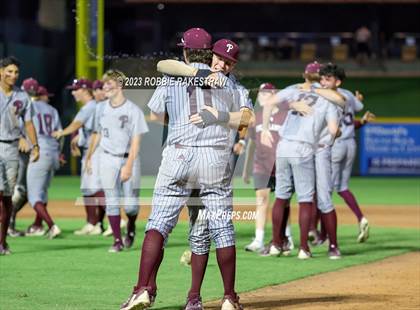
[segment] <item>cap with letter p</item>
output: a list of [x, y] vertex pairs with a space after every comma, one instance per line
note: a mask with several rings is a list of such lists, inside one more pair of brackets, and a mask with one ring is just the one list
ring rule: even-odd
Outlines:
[[192, 28], [184, 32], [184, 33], [180, 43], [176, 45], [181, 46], [184, 48], [199, 49], [210, 49], [212, 45], [211, 42], [212, 42], [212, 38], [210, 34], [208, 32], [201, 28]]
[[217, 55], [227, 59], [236, 63], [238, 59], [239, 53], [239, 46], [234, 42], [230, 40], [226, 39], [221, 39], [214, 43], [214, 45], [212, 51]]

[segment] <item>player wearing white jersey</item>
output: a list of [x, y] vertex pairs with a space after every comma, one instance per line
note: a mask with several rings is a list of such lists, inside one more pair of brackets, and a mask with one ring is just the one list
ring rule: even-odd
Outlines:
[[[140, 108], [131, 101], [124, 97], [120, 81], [125, 79], [124, 74], [116, 70], [108, 70], [104, 76], [104, 91], [108, 99], [100, 104], [99, 112], [96, 116], [94, 129], [96, 132], [93, 136], [87, 157], [87, 170], [91, 168], [90, 164], [92, 155], [98, 145], [101, 149], [100, 155], [100, 180], [105, 192], [106, 204], [106, 211], [114, 236], [114, 243], [108, 251], [114, 253], [122, 251], [124, 246], [129, 249], [133, 244], [135, 235], [135, 223], [139, 209], [138, 199], [140, 184], [140, 158], [139, 154], [141, 138], [148, 130], [144, 115]], [[127, 233], [123, 243], [121, 236], [120, 225], [121, 220], [120, 211], [120, 202], [121, 198], [128, 218]]]
[[92, 82], [86, 79], [77, 79], [66, 89], [70, 89], [75, 101], [84, 104], [78, 112], [71, 124], [61, 131], [55, 131], [51, 134], [57, 139], [74, 133], [78, 130], [78, 137], [77, 144], [83, 151], [83, 155], [81, 161], [81, 183], [80, 187], [83, 195], [86, 214], [87, 216], [87, 223], [81, 229], [74, 232], [77, 235], [98, 235], [102, 233], [101, 225], [98, 221], [97, 210], [102, 205], [97, 203], [98, 198], [100, 201], [103, 197], [99, 176], [99, 172], [98, 157], [96, 151], [93, 155], [92, 173], [87, 175], [85, 167], [87, 151], [91, 135], [93, 131], [96, 102], [93, 97], [92, 90]]
[[[369, 226], [368, 221], [364, 216], [353, 194], [349, 188], [349, 181], [356, 154], [355, 129], [354, 121], [355, 113], [360, 111], [364, 108], [361, 100], [363, 96], [357, 92], [356, 95], [345, 89], [339, 88], [345, 78], [345, 74], [344, 70], [332, 64], [328, 64], [321, 70], [321, 83], [324, 88], [333, 89], [337, 89], [346, 99], [343, 118], [341, 119], [340, 126], [341, 135], [336, 139], [332, 149], [332, 180], [334, 188], [340, 196], [344, 199], [346, 203], [356, 216], [359, 223], [359, 233], [357, 239], [358, 242], [363, 242], [367, 240], [369, 236]], [[374, 115], [368, 111], [363, 117], [361, 121], [365, 123], [374, 119]]]
[[19, 73], [20, 62], [14, 57], [6, 57], [0, 61], [0, 208], [1, 212], [0, 243], [0, 255], [7, 255], [11, 253], [6, 240], [11, 213], [13, 207], [11, 198], [16, 181], [18, 170], [18, 141], [21, 134], [21, 130], [19, 126], [19, 119], [22, 118], [25, 124], [25, 129], [32, 146], [31, 160], [35, 162], [39, 157], [39, 148], [35, 129], [32, 122], [33, 111], [32, 110], [30, 99], [26, 93], [15, 86]]
[[38, 89], [38, 98], [32, 102], [34, 111], [33, 122], [37, 132], [40, 149], [40, 156], [38, 161], [34, 163], [29, 163], [27, 173], [27, 177], [28, 199], [30, 204], [34, 209], [41, 220], [45, 221], [48, 226], [47, 236], [50, 240], [56, 237], [62, 232], [59, 228], [53, 221], [47, 210], [48, 196], [48, 188], [55, 171], [60, 167], [60, 158], [61, 146], [59, 141], [52, 137], [52, 132], [62, 129], [60, 119], [57, 110], [48, 103], [48, 97], [49, 93], [45, 88]]
[[[152, 213], [149, 218], [146, 235], [143, 244], [138, 282], [132, 294], [120, 309], [134, 309], [140, 306], [149, 306], [151, 302], [150, 295], [153, 294], [150, 281], [153, 273], [157, 272], [157, 263], [162, 255], [164, 241], [176, 224], [179, 213], [187, 201], [193, 188], [200, 187], [200, 197], [207, 211], [212, 216], [208, 217], [210, 234], [216, 245], [216, 254], [225, 287], [224, 307], [239, 303], [234, 289], [235, 269], [235, 259], [234, 232], [231, 218], [227, 216], [217, 216], [218, 211], [229, 213], [232, 209], [232, 191], [230, 183], [231, 175], [229, 164], [231, 142], [229, 126], [238, 127], [244, 114], [250, 115], [248, 106], [245, 113], [241, 108], [239, 98], [230, 85], [222, 90], [206, 91], [194, 85], [188, 87], [180, 81], [169, 86], [157, 88], [149, 103], [152, 112], [159, 115], [162, 120], [165, 111], [168, 115], [168, 145], [165, 149], [154, 192]], [[194, 28], [184, 33], [183, 43], [185, 59], [196, 69], [208, 70], [211, 59], [211, 36], [201, 28]]]

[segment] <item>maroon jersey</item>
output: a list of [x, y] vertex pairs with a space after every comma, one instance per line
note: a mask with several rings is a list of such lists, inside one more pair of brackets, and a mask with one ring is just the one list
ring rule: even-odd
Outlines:
[[255, 141], [256, 147], [254, 155], [253, 170], [253, 174], [271, 175], [275, 175], [275, 170], [276, 152], [277, 144], [280, 138], [279, 131], [284, 122], [287, 115], [287, 111], [279, 111], [270, 117], [269, 129], [274, 139], [272, 148], [267, 147], [261, 143], [262, 119], [262, 111], [258, 111], [255, 116], [255, 125], [249, 128], [249, 137]]

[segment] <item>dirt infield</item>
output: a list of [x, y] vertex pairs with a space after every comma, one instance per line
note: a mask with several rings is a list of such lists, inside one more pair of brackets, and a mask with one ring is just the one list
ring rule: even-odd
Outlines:
[[[282, 285], [268, 287], [251, 292], [241, 294], [241, 301], [246, 309], [257, 309], [261, 310], [276, 309], [377, 309], [420, 309], [420, 252], [389, 258], [382, 261], [366, 265], [351, 267], [340, 271], [322, 274], [295, 281]], [[220, 309], [219, 302], [206, 303], [206, 309]]]
[[[281, 285], [268, 287], [251, 292], [241, 294], [241, 301], [247, 309], [371, 309], [375, 308], [388, 309], [420, 309], [420, 252], [390, 258], [375, 263], [347, 268], [343, 270], [314, 276]], [[420, 228], [420, 208], [416, 206], [389, 206], [371, 205], [362, 209], [372, 226], [411, 228]], [[85, 218], [84, 207], [75, 206], [73, 201], [51, 201], [48, 207], [54, 218]], [[356, 218], [347, 207], [340, 205], [338, 209], [339, 224], [356, 224]], [[19, 218], [32, 218], [35, 212], [27, 205], [19, 214]], [[146, 219], [150, 211], [150, 206], [142, 206], [140, 214], [140, 220]], [[220, 300], [206, 304], [206, 309], [220, 309]], [[235, 210], [243, 212], [254, 210], [249, 206], [236, 206]], [[292, 222], [296, 224], [297, 216], [297, 207], [292, 205]], [[184, 209], [180, 220], [187, 220], [187, 214]]]
[[[371, 226], [394, 227], [401, 227], [420, 228], [420, 208], [416, 206], [392, 206], [370, 205], [367, 207], [363, 208], [365, 215], [369, 220]], [[84, 208], [80, 206], [75, 206], [74, 202], [70, 201], [51, 201], [48, 205], [51, 215], [55, 218], [81, 218], [85, 217]], [[346, 206], [340, 205], [337, 207], [339, 224], [356, 224], [356, 218]], [[25, 206], [23, 210], [18, 214], [18, 218], [26, 218], [34, 216], [34, 212], [29, 206]], [[146, 219], [150, 211], [150, 206], [146, 205], [141, 207], [140, 215], [140, 219]], [[243, 212], [250, 211], [254, 211], [255, 209], [249, 206], [235, 206], [235, 210]], [[297, 206], [292, 206], [292, 223], [295, 223], [297, 218]], [[181, 220], [187, 220], [187, 211], [184, 209], [181, 215]]]

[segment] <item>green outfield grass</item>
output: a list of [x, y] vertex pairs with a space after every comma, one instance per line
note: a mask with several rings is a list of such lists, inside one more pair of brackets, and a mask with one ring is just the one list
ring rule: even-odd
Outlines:
[[[112, 238], [73, 236], [72, 231], [83, 224], [79, 220], [58, 220], [57, 224], [65, 231], [61, 238], [50, 240], [40, 237], [8, 239], [14, 254], [0, 258], [0, 299], [1, 309], [7, 310], [30, 309], [90, 310], [95, 309], [116, 309], [128, 296], [137, 277], [139, 250], [145, 223], [139, 223], [137, 240], [135, 249], [117, 254], [106, 253]], [[237, 291], [244, 292], [270, 285], [284, 283], [316, 274], [341, 269], [350, 266], [372, 262], [390, 256], [420, 250], [420, 230], [395, 228], [382, 228], [374, 227], [371, 231], [371, 237], [367, 244], [356, 244], [355, 239], [357, 230], [357, 226], [343, 226], [339, 228], [339, 238], [344, 259], [337, 261], [330, 261], [326, 255], [326, 245], [313, 250], [315, 258], [309, 261], [298, 261], [295, 249], [292, 257], [267, 258], [243, 251], [242, 248], [250, 241], [254, 228], [252, 222], [242, 222], [236, 224], [238, 244], [237, 265]], [[179, 258], [187, 246], [187, 223], [179, 223], [171, 236], [160, 271], [158, 281], [159, 288], [158, 297], [154, 309], [178, 309], [183, 305], [190, 282], [190, 269], [179, 264]], [[213, 252], [210, 259], [202, 292], [204, 300], [219, 299], [223, 293], [220, 275]], [[28, 225], [29, 221], [19, 221], [20, 229]], [[298, 236], [297, 227], [293, 226], [294, 237]]]
[[[379, 178], [353, 177], [351, 181], [350, 185], [358, 200], [362, 204], [395, 205], [415, 205], [420, 206], [420, 180], [413, 178]], [[73, 200], [80, 195], [79, 185], [80, 177], [74, 177], [56, 176], [53, 180], [49, 193], [49, 200]], [[253, 198], [255, 194], [252, 185], [244, 184], [240, 178], [234, 179], [235, 197], [248, 197]], [[151, 198], [155, 181], [155, 177], [145, 176], [142, 179], [141, 197]], [[334, 202], [341, 204], [343, 203], [340, 197], [334, 194]]]

